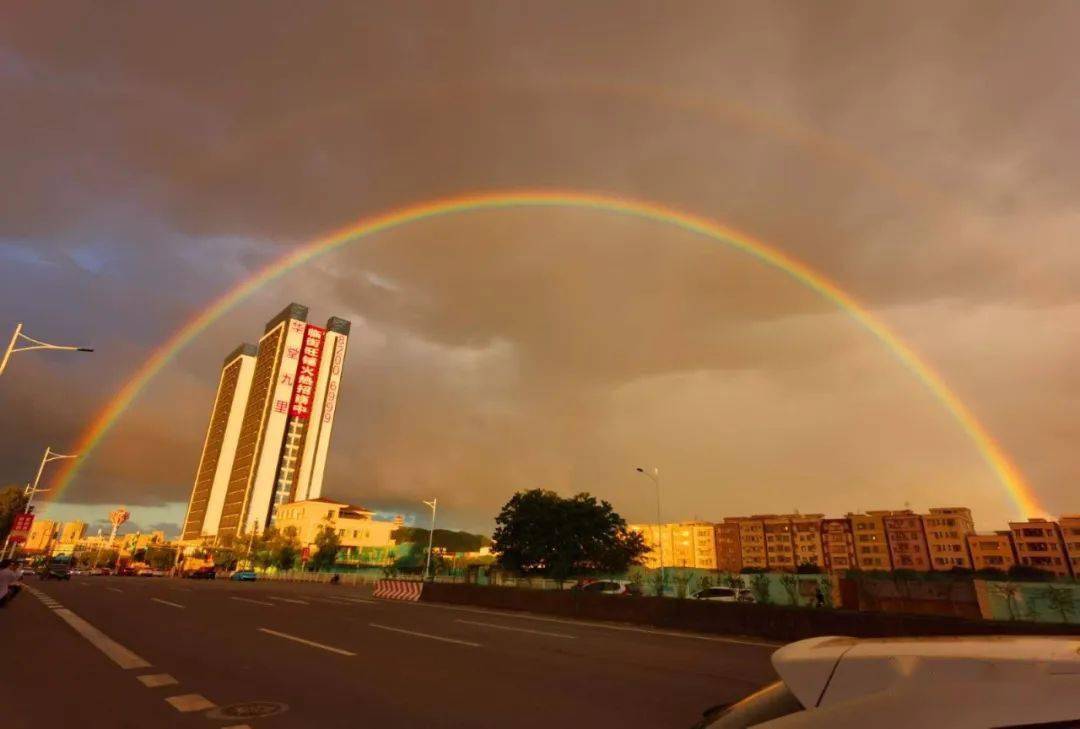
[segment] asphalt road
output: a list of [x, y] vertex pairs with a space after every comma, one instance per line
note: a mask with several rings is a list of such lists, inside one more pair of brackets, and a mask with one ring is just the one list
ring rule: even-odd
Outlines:
[[382, 727], [549, 727], [556, 726], [689, 727], [705, 708], [738, 698], [776, 678], [769, 661], [769, 644], [469, 608], [373, 600], [366, 590], [340, 586], [270, 582], [244, 583], [132, 577], [75, 577], [69, 582], [26, 581], [30, 588], [0, 612], [4, 638], [0, 675], [0, 725], [8, 729], [77, 724], [98, 727], [351, 727], [376, 724]]

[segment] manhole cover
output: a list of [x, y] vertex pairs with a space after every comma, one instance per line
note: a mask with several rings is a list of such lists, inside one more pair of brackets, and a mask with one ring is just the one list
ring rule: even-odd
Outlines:
[[270, 716], [285, 712], [289, 707], [284, 703], [272, 701], [249, 701], [216, 708], [205, 715], [211, 719], [246, 719]]

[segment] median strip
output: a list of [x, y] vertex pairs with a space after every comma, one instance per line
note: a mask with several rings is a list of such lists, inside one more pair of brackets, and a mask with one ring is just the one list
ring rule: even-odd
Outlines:
[[238, 601], [246, 602], [260, 605], [273, 607], [275, 605], [273, 603], [252, 599], [249, 598], [237, 597], [234, 596], [229, 598]]
[[331, 646], [313, 641], [300, 637], [266, 628], [258, 628], [259, 631], [268, 634], [306, 645], [324, 650], [346, 656], [356, 656], [353, 652]]
[[481, 644], [468, 641], [440, 636], [419, 632], [372, 623], [368, 626], [379, 629], [389, 631], [450, 643], [474, 647], [482, 647]]
[[177, 608], [185, 609], [184, 605], [169, 601], [154, 597], [151, 597], [150, 600], [158, 603], [171, 606]]
[[524, 628], [519, 628], [497, 624], [475, 621], [457, 619], [455, 622], [465, 624], [503, 630], [523, 633], [551, 637], [570, 639], [576, 639], [577, 636], [566, 634], [535, 630]]

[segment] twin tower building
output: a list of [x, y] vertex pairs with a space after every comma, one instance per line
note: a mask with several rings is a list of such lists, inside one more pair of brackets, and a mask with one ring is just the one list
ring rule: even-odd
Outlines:
[[293, 303], [268, 322], [258, 345], [242, 344], [225, 358], [182, 534], [183, 541], [263, 531], [273, 522], [277, 508], [284, 503], [320, 497], [350, 326], [349, 321], [332, 316], [324, 328], [307, 323], [308, 307]]

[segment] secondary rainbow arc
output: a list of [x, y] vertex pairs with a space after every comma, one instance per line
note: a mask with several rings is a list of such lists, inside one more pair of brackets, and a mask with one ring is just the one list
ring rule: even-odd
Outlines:
[[782, 272], [839, 307], [888, 348], [899, 361], [929, 389], [962, 428], [1010, 496], [1022, 516], [1038, 516], [1046, 512], [1016, 466], [984, 426], [937, 373], [880, 320], [854, 298], [823, 275], [774, 247], [706, 218], [654, 202], [605, 194], [570, 190], [523, 190], [465, 194], [421, 202], [371, 216], [303, 245], [277, 259], [220, 296], [171, 335], [147, 359], [84, 430], [73, 450], [83, 457], [67, 463], [57, 477], [50, 501], [56, 500], [72, 485], [82, 467], [149, 381], [190, 342], [215, 321], [262, 286], [321, 255], [355, 241], [385, 231], [428, 219], [485, 210], [552, 207], [595, 210], [669, 224], [735, 248]]

